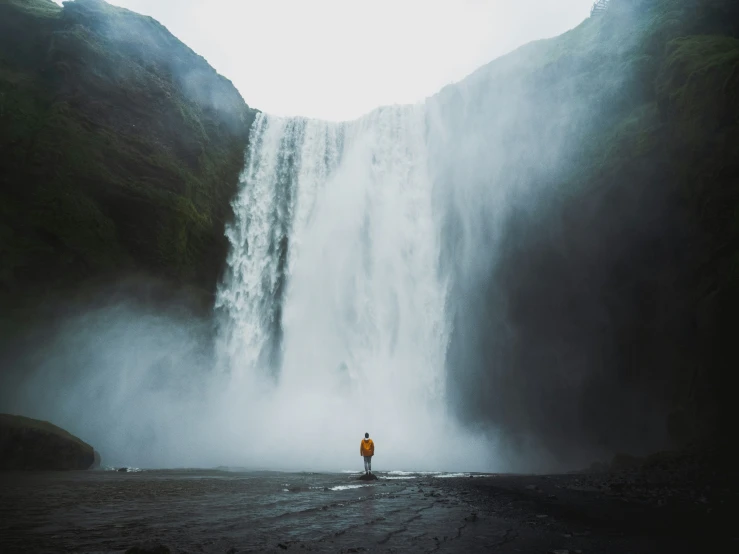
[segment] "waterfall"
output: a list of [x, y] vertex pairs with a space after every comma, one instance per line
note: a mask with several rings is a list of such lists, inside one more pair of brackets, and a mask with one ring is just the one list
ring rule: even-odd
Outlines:
[[233, 204], [235, 219], [226, 232], [231, 244], [228, 268], [215, 304], [221, 315], [221, 348], [233, 379], [232, 390], [262, 384], [259, 394], [242, 391], [267, 412], [271, 432], [281, 436], [292, 428], [325, 442], [341, 438], [337, 452], [366, 431], [381, 433], [380, 444], [408, 453], [410, 440], [419, 433], [442, 433], [449, 423], [445, 414], [445, 355], [448, 338], [447, 283], [440, 266], [440, 219], [434, 208], [426, 140], [427, 115], [424, 105], [381, 107], [356, 122], [333, 123], [301, 118], [281, 118], [260, 113], [254, 125], [240, 192]]
[[308, 382], [324, 386], [342, 384], [366, 393], [393, 383], [393, 390], [418, 393], [430, 400], [442, 400], [445, 337], [445, 286], [439, 270], [439, 239], [432, 206], [431, 184], [427, 169], [424, 108], [420, 106], [380, 108], [356, 122], [339, 124], [305, 119], [287, 119], [261, 114], [256, 121], [240, 194], [234, 203], [236, 220], [227, 231], [232, 248], [228, 263], [229, 270], [216, 304], [227, 314], [225, 343], [234, 371], [272, 373], [280, 382]]

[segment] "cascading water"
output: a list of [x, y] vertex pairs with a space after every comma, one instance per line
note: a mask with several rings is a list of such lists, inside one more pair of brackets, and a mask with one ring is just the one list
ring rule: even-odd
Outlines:
[[222, 315], [221, 349], [231, 373], [231, 393], [260, 414], [259, 432], [251, 421], [250, 452], [256, 460], [282, 450], [281, 441], [298, 445], [303, 457], [317, 465], [351, 462], [350, 450], [366, 430], [373, 434], [386, 461], [428, 469], [470, 469], [470, 448], [479, 449], [475, 458], [480, 460], [483, 447], [459, 431], [446, 416], [445, 387], [445, 357], [449, 319], [445, 311], [447, 285], [440, 269], [440, 228], [433, 204], [426, 143], [426, 111], [423, 105], [381, 108], [356, 121], [338, 124], [305, 119], [285, 119], [262, 114], [255, 121], [240, 194], [234, 203], [235, 220], [227, 232], [231, 245], [227, 274], [218, 294], [217, 307]]

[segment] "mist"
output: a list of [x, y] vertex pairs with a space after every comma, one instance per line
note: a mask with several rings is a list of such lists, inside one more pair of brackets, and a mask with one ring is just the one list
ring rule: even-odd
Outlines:
[[[368, 430], [378, 443], [378, 460], [384, 468], [438, 471], [459, 469], [484, 470], [491, 466], [489, 437], [468, 435], [437, 410], [397, 396], [397, 390], [387, 388], [363, 402], [344, 385], [320, 377], [310, 378], [311, 361], [301, 364], [307, 378], [278, 387], [269, 370], [239, 371], [240, 362], [224, 360], [224, 351], [217, 351], [218, 333], [212, 317], [205, 317], [182, 305], [186, 298], [168, 299], [169, 307], [139, 301], [160, 285], [136, 282], [135, 286], [101, 288], [92, 300], [69, 302], [51, 312], [45, 324], [36, 322], [32, 332], [25, 333], [23, 342], [3, 346], [3, 372], [0, 402], [4, 410], [54, 422], [92, 444], [101, 454], [104, 466], [153, 468], [230, 466], [251, 469], [307, 471], [350, 470], [358, 466], [358, 442]], [[445, 449], [433, 456], [423, 448], [424, 440], [408, 440], [425, 437], [448, 438]], [[461, 458], [458, 448], [464, 443], [470, 459]]]
[[336, 0], [318, 0], [310, 4], [295, 0], [209, 0], [114, 0], [110, 3], [154, 17], [181, 40], [207, 59], [214, 68], [231, 79], [249, 104], [274, 115], [304, 116], [335, 121], [354, 119], [381, 105], [420, 101], [448, 83], [460, 80], [481, 65], [529, 41], [558, 34], [576, 25], [586, 16], [592, 3], [588, 0], [531, 0], [512, 2], [505, 0], [438, 0], [432, 3], [415, 0], [396, 2], [383, 0], [368, 6]]

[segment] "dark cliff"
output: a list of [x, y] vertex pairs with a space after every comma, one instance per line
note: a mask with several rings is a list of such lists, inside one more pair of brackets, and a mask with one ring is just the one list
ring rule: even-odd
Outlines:
[[94, 468], [100, 461], [93, 448], [79, 438], [48, 422], [9, 414], [0, 414], [0, 470], [82, 470]]
[[[465, 167], [450, 167], [442, 178], [478, 186], [472, 220], [450, 213], [446, 246], [451, 263], [475, 268], [458, 279], [456, 313], [449, 357], [450, 385], [460, 414], [472, 422], [490, 421], [505, 433], [513, 450], [532, 446], [566, 468], [596, 456], [621, 451], [643, 452], [700, 439], [728, 438], [734, 421], [729, 376], [738, 363], [734, 338], [739, 300], [739, 4], [722, 0], [612, 0], [607, 10], [560, 37], [528, 45], [442, 92], [444, 115], [459, 128], [442, 148], [457, 148]], [[478, 200], [492, 190], [502, 190], [488, 206]]]
[[145, 274], [212, 294], [229, 248], [223, 230], [237, 185], [254, 110], [249, 109], [233, 85], [153, 19], [94, 0], [65, 1], [63, 9], [49, 0], [1, 0], [0, 5], [0, 298], [4, 303], [33, 295], [34, 299], [91, 281], [98, 282], [132, 273]]

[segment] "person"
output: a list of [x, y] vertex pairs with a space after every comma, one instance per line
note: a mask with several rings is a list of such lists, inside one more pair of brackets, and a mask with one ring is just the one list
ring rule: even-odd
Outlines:
[[360, 454], [364, 459], [365, 474], [371, 474], [371, 460], [374, 453], [374, 445], [373, 441], [369, 437], [369, 433], [365, 433], [365, 438], [361, 441], [360, 446]]

